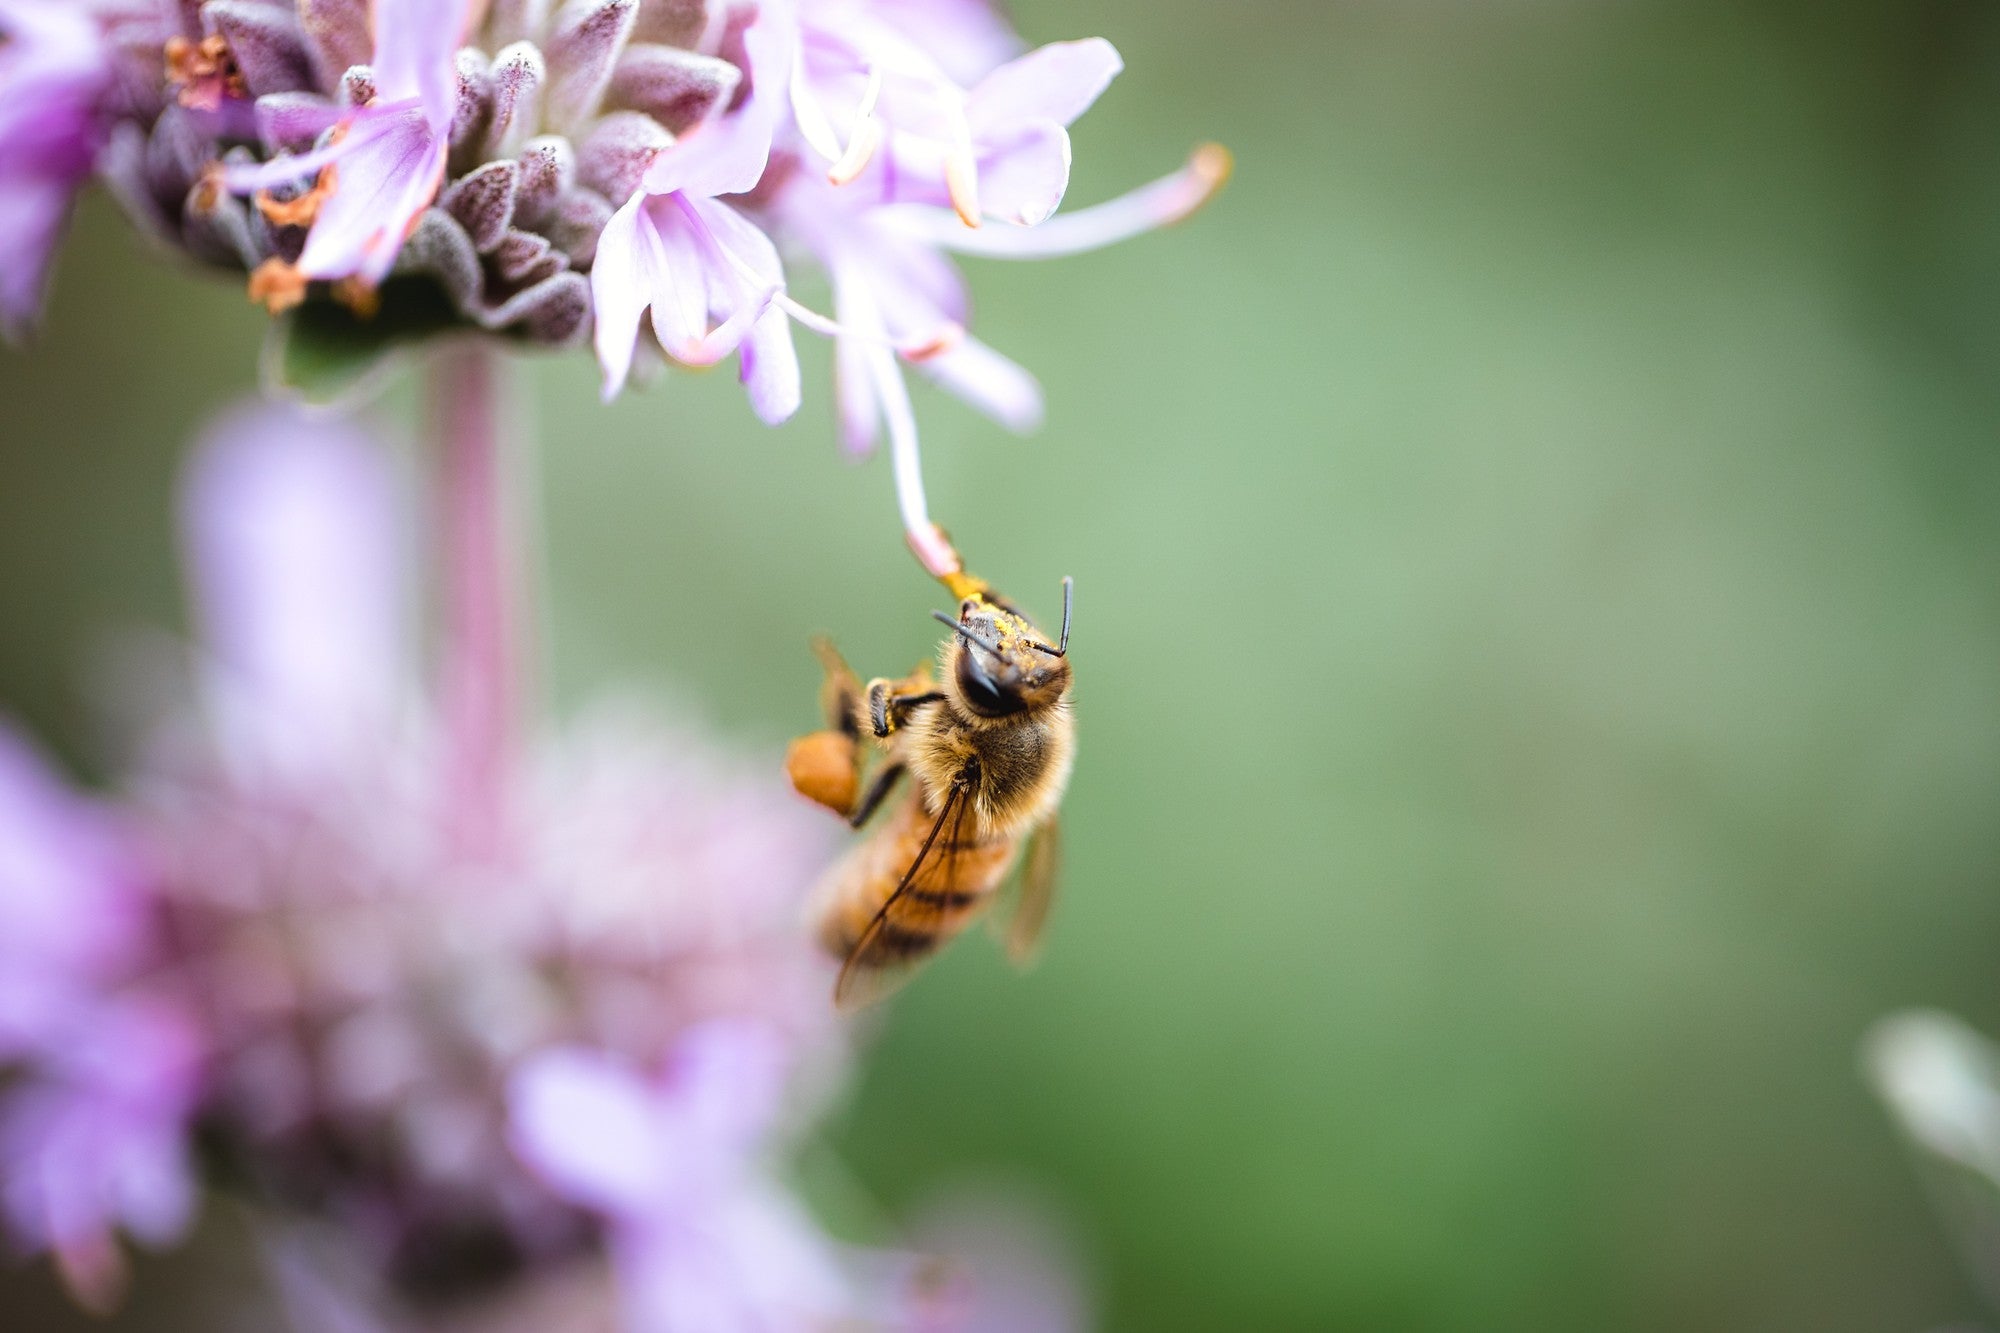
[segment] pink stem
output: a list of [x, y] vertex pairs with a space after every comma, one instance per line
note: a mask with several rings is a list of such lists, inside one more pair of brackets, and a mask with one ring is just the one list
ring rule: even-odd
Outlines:
[[520, 567], [513, 547], [500, 416], [503, 376], [498, 354], [472, 343], [440, 348], [431, 367], [428, 385], [429, 426], [440, 457], [438, 532], [441, 540], [441, 707], [446, 749], [446, 812], [456, 852], [470, 860], [493, 860], [504, 851], [509, 785], [522, 689]]

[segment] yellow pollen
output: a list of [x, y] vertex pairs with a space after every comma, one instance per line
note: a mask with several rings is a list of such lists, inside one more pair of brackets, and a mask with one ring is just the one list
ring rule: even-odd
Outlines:
[[977, 164], [968, 148], [953, 151], [945, 160], [945, 177], [948, 193], [954, 209], [963, 223], [969, 228], [978, 228], [981, 224], [977, 187]]
[[1202, 208], [1226, 185], [1233, 173], [1233, 154], [1220, 143], [1208, 142], [1197, 146], [1189, 158], [1189, 168], [1204, 190], [1198, 201], [1175, 221], [1184, 221]]
[[269, 313], [276, 314], [302, 303], [306, 295], [308, 280], [293, 263], [275, 257], [262, 262], [249, 276], [247, 294], [250, 300], [264, 304]]
[[946, 322], [928, 342], [903, 349], [902, 356], [908, 363], [919, 364], [951, 351], [963, 343], [965, 335], [965, 327], [955, 322]]
[[847, 148], [840, 159], [829, 170], [827, 176], [829, 182], [836, 186], [848, 185], [861, 174], [882, 142], [884, 133], [880, 119], [871, 116], [858, 123]]
[[224, 38], [219, 34], [211, 34], [197, 43], [180, 36], [171, 37], [164, 45], [163, 53], [167, 82], [176, 89], [179, 103], [188, 108], [212, 111], [218, 108], [225, 97], [243, 99], [248, 97], [247, 85]]
[[259, 191], [255, 197], [258, 208], [271, 223], [280, 226], [311, 226], [320, 208], [336, 189], [337, 164], [329, 164], [320, 171], [312, 188], [294, 199], [282, 201], [273, 198], [268, 191]]
[[212, 160], [204, 167], [191, 200], [194, 209], [203, 213], [212, 212], [219, 204], [224, 192], [221, 163]]

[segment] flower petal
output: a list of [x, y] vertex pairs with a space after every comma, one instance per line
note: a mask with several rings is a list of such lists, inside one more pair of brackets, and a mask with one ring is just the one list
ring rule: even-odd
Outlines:
[[[543, 1050], [519, 1064], [510, 1079], [507, 1092], [510, 1143], [516, 1156], [575, 1203], [612, 1215], [637, 1215], [670, 1203], [671, 1166], [664, 1139], [661, 1109], [655, 1094], [634, 1069], [602, 1053], [576, 1046]], [[682, 1151], [699, 1151], [699, 1145], [688, 1144]]]
[[739, 349], [740, 375], [753, 410], [766, 425], [779, 425], [795, 414], [802, 402], [800, 368], [788, 317], [774, 305], [758, 317]]
[[0, 1062], [51, 1040], [60, 1040], [64, 1026], [74, 1018], [79, 1000], [95, 990], [103, 974], [123, 964], [138, 941], [142, 871], [124, 837], [107, 812], [69, 788], [29, 742], [0, 721]]
[[1053, 215], [1066, 191], [1070, 175], [1071, 151], [1068, 132], [1053, 120], [1028, 126], [1006, 146], [981, 159], [979, 166], [980, 207], [986, 215], [1026, 227], [1033, 227]]
[[919, 369], [942, 387], [1013, 432], [1025, 434], [1040, 428], [1043, 418], [1043, 399], [1037, 380], [1021, 366], [978, 340], [967, 337], [949, 350], [920, 363]]
[[642, 314], [650, 301], [650, 277], [639, 231], [643, 198], [636, 195], [615, 212], [600, 234], [590, 278], [595, 313], [594, 346], [603, 375], [602, 396], [608, 401], [622, 389], [630, 373]]
[[183, 480], [180, 509], [185, 558], [203, 641], [212, 664], [210, 686], [225, 739], [246, 762], [287, 771], [333, 763], [377, 735], [394, 705], [401, 670], [402, 622], [398, 519], [390, 470], [376, 443], [347, 423], [274, 405], [254, 404], [236, 409], [216, 423], [191, 460]]
[[712, 196], [747, 192], [762, 178], [780, 119], [790, 105], [789, 80], [798, 49], [798, 30], [789, 4], [765, 3], [743, 35], [752, 83], [750, 95], [736, 111], [694, 125], [668, 150], [660, 154], [646, 174], [644, 188], [655, 195], [681, 191], [693, 196]]
[[1021, 52], [1023, 44], [992, 0], [869, 0], [869, 11], [921, 49], [961, 86], [970, 87], [998, 66]]
[[298, 262], [299, 271], [311, 278], [330, 279], [354, 275], [376, 285], [386, 277], [418, 215], [435, 197], [444, 172], [447, 142], [415, 109], [391, 113], [394, 119], [384, 132], [339, 158], [336, 188], [321, 206]]
[[66, 186], [0, 180], [0, 335], [12, 341], [25, 337], [36, 321], [42, 305], [54, 252], [65, 228], [72, 207], [72, 191]]
[[[692, 361], [698, 357], [697, 349], [707, 335], [710, 304], [708, 266], [675, 196], [657, 196], [645, 199], [641, 240], [648, 244], [649, 280], [647, 291], [655, 336], [664, 350], [681, 360]], [[727, 354], [728, 347], [703, 364]]]
[[1091, 106], [1122, 68], [1122, 61], [1114, 47], [1102, 38], [1048, 44], [996, 69], [971, 90], [966, 100], [966, 114], [975, 138], [992, 134], [1009, 135], [1021, 124], [1046, 120], [1067, 126]]
[[1053, 217], [1032, 228], [966, 228], [954, 217], [935, 208], [903, 207], [883, 208], [878, 215], [882, 223], [916, 239], [959, 252], [996, 258], [1035, 259], [1081, 253], [1130, 238], [1189, 217], [1219, 191], [1231, 174], [1231, 155], [1219, 145], [1207, 144], [1198, 147], [1184, 168], [1110, 201]]
[[454, 58], [479, 0], [374, 0], [373, 11], [375, 35], [373, 69], [378, 95], [386, 101], [417, 99], [429, 124], [440, 133], [449, 127], [456, 103]]

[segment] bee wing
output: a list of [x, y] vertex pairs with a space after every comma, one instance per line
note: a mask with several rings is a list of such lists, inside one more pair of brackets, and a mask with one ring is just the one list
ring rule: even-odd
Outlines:
[[952, 828], [938, 892], [951, 892], [956, 884], [957, 845], [962, 842], [965, 824], [971, 808], [964, 782], [954, 782], [918, 854], [848, 954], [835, 985], [834, 998], [837, 1008], [848, 1012], [877, 1003], [905, 983], [930, 955], [931, 936], [911, 936], [890, 922], [891, 914], [906, 896], [930, 857], [948, 823]]
[[1058, 819], [1054, 815], [1028, 835], [1022, 869], [1009, 911], [991, 919], [1009, 962], [1023, 970], [1034, 963], [1053, 902], [1061, 868], [1061, 839]]

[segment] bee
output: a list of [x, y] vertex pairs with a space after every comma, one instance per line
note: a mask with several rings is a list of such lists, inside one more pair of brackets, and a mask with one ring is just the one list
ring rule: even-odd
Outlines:
[[[828, 641], [814, 641], [826, 675], [820, 695], [828, 726], [795, 740], [787, 754], [787, 772], [796, 790], [864, 828], [907, 777], [908, 794], [826, 874], [815, 890], [809, 907], [821, 945], [843, 962], [833, 995], [838, 1008], [855, 1009], [879, 1000], [990, 908], [1017, 861], [1023, 862], [1020, 886], [1002, 938], [1009, 957], [1019, 966], [1032, 959], [1051, 905], [1059, 856], [1057, 812], [1072, 769], [1075, 741], [1068, 644], [1073, 583], [1064, 577], [1061, 633], [1053, 645], [1022, 612], [970, 575], [952, 574], [945, 582], [960, 602], [957, 615], [931, 613], [952, 630], [939, 649], [936, 677], [926, 663], [901, 679], [873, 678], [864, 686]], [[863, 787], [866, 741], [882, 756]]]

